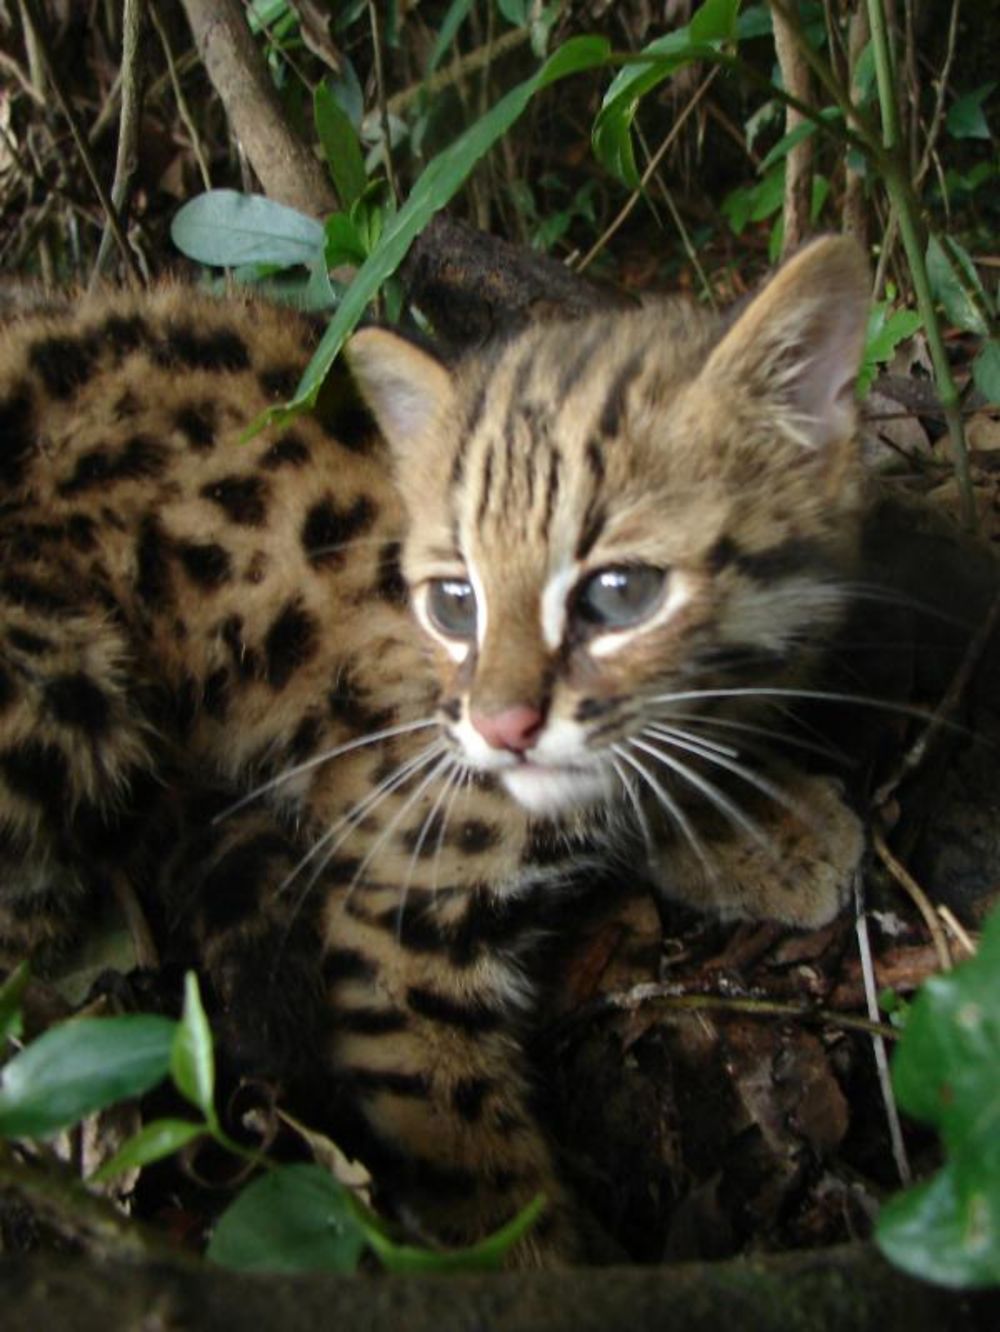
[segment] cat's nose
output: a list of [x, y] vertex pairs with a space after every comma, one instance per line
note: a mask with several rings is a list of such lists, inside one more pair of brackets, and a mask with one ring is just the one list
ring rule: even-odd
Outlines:
[[471, 711], [470, 722], [492, 748], [522, 753], [533, 744], [541, 729], [543, 721], [542, 713], [535, 707], [519, 704], [508, 707], [497, 713], [489, 715]]

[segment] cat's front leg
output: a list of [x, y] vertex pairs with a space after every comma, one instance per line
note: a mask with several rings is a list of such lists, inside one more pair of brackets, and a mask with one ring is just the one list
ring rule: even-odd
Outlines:
[[787, 770], [775, 776], [773, 784], [785, 793], [782, 800], [762, 799], [744, 805], [745, 827], [716, 814], [694, 829], [699, 841], [665, 829], [649, 858], [654, 884], [669, 897], [725, 918], [775, 921], [801, 928], [818, 928], [830, 922], [846, 904], [866, 847], [863, 822], [844, 801], [841, 784], [832, 778]]
[[[582, 1258], [569, 1197], [558, 1177], [549, 1145], [535, 1119], [525, 1058], [516, 1031], [530, 995], [511, 946], [497, 946], [502, 909], [483, 892], [447, 894], [411, 891], [402, 907], [397, 893], [387, 888], [363, 886], [328, 902], [326, 957], [328, 1058], [348, 1085], [374, 1139], [372, 1164], [380, 1189], [417, 1232], [450, 1245], [468, 1245], [495, 1231], [541, 1193], [547, 1202], [541, 1218], [509, 1256], [516, 1266], [552, 1266]], [[478, 917], [483, 911], [493, 913], [489, 930]]]

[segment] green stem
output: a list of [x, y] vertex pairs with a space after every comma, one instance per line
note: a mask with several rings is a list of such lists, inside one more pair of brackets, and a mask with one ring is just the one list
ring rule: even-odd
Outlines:
[[884, 176], [886, 188], [899, 222], [900, 233], [912, 278], [919, 311], [923, 320], [938, 393], [948, 430], [959, 489], [963, 525], [972, 532], [976, 529], [976, 510], [958, 391], [952, 375], [925, 262], [925, 238], [919, 207], [908, 171], [900, 155], [900, 125], [892, 53], [882, 0], [868, 0], [868, 9], [883, 130], [883, 149], [876, 162]]

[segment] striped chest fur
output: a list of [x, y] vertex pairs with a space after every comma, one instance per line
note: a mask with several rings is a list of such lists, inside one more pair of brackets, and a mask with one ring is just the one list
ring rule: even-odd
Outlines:
[[[10, 957], [61, 941], [100, 878], [120, 865], [145, 882], [163, 851], [164, 807], [187, 806], [166, 915], [195, 940], [223, 1022], [262, 1027], [351, 1089], [369, 1154], [389, 1194], [447, 1239], [480, 1235], [542, 1189], [554, 1203], [520, 1256], [553, 1259], [575, 1252], [575, 1226], [545, 1139], [535, 1122], [519, 1038], [533, 992], [525, 967], [544, 899], [599, 860], [631, 860], [669, 891], [731, 913], [819, 923], [838, 908], [843, 882], [799, 826], [787, 839], [795, 891], [714, 846], [702, 805], [746, 834], [757, 827], [728, 790], [747, 775], [728, 740], [754, 726], [747, 697], [794, 684], [840, 618], [859, 502], [851, 390], [864, 327], [865, 268], [848, 242], [822, 241], [799, 256], [727, 327], [678, 305], [533, 329], [451, 371], [390, 332], [364, 330], [347, 349], [351, 371], [328, 384], [321, 413], [241, 443], [248, 423], [292, 390], [311, 352], [311, 329], [287, 312], [170, 289], [12, 323], [0, 341], [0, 795], [3, 867], [0, 939]], [[842, 832], [851, 817], [835, 802], [822, 812]]]

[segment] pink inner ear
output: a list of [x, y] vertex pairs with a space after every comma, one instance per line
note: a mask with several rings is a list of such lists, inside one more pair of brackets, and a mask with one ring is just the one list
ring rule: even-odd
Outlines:
[[858, 374], [863, 346], [864, 324], [863, 313], [852, 302], [844, 307], [835, 305], [827, 312], [812, 311], [800, 342], [790, 350], [787, 360], [787, 384], [792, 403], [801, 416], [811, 441], [817, 448], [826, 447], [845, 437], [853, 428], [855, 414], [854, 385]]

